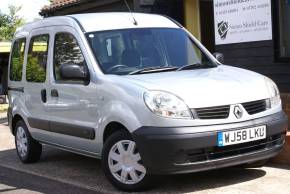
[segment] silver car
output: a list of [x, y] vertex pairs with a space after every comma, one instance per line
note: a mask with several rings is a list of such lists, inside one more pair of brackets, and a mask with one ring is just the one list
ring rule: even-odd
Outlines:
[[279, 92], [275, 83], [265, 76], [246, 70], [222, 64], [223, 54], [210, 54], [190, 33], [176, 22], [164, 16], [134, 13], [101, 13], [73, 15], [47, 18], [24, 26], [16, 30], [10, 59], [8, 88], [9, 92], [9, 108], [8, 115], [10, 129], [14, 136], [18, 155], [22, 163], [31, 163], [40, 160], [43, 144], [49, 145], [79, 154], [101, 159], [105, 175], [113, 185], [122, 190], [131, 191], [143, 189], [150, 185], [153, 176], [163, 174], [187, 173], [238, 165], [249, 167], [261, 166], [270, 158], [274, 157], [283, 147], [287, 124], [287, 118], [282, 110]]

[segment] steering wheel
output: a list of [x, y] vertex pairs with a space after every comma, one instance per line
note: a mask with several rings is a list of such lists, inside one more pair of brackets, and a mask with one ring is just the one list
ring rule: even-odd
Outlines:
[[114, 70], [115, 69], [122, 67], [128, 68], [128, 66], [120, 64], [116, 65], [115, 65], [111, 67], [108, 69], [107, 68], [107, 72], [110, 72]]

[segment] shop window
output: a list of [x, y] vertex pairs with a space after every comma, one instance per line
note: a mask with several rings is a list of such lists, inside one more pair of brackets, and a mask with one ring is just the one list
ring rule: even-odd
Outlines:
[[30, 82], [36, 82], [41, 83], [45, 82], [46, 78], [46, 68], [47, 64], [48, 48], [49, 36], [47, 35], [39, 35], [31, 38], [27, 60], [26, 73], [26, 80]]
[[280, 36], [279, 45], [279, 58], [289, 58], [290, 60], [290, 35], [289, 37], [290, 31], [290, 1], [288, 0], [281, 0], [279, 4], [279, 38]]

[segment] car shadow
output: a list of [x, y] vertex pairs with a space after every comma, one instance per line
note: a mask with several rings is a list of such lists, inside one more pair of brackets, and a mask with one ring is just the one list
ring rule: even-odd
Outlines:
[[[6, 150], [0, 152], [0, 165], [11, 167], [15, 169], [19, 169], [22, 171], [64, 182], [101, 192], [108, 193], [108, 192], [113, 193], [118, 192], [107, 180], [104, 175], [101, 168], [101, 163], [99, 160], [55, 149], [49, 146], [44, 146], [44, 150], [40, 161], [34, 164], [22, 164], [17, 157], [15, 150]], [[235, 167], [237, 168], [228, 168], [190, 174], [163, 176], [159, 176], [153, 189], [147, 192], [168, 193], [180, 193], [202, 191], [236, 184], [253, 180], [265, 176], [266, 171], [259, 169], [245, 169]]]

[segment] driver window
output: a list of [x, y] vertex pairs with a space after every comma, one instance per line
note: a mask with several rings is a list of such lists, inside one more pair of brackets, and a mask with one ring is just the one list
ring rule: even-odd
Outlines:
[[85, 61], [83, 55], [75, 37], [72, 34], [68, 33], [58, 33], [55, 35], [54, 54], [54, 72], [55, 80], [58, 81], [63, 81], [60, 75], [60, 66], [63, 64], [76, 64], [84, 68], [85, 64]]
[[92, 44], [94, 54], [99, 57], [97, 59], [100, 64], [102, 64], [101, 67], [105, 72], [109, 69], [113, 67], [118, 65], [122, 65], [121, 60], [122, 54], [125, 49], [125, 42], [124, 38], [121, 33], [111, 32], [113, 33], [100, 33], [97, 37], [93, 34], [89, 34], [88, 36], [91, 46]]
[[108, 66], [107, 67], [109, 68], [115, 65], [119, 65], [121, 62], [121, 56], [125, 46], [124, 43], [124, 41], [121, 36], [117, 34], [118, 35], [114, 35], [107, 37], [105, 37], [103, 41], [102, 39], [103, 44], [105, 44], [106, 51], [105, 55], [104, 60], [103, 62], [107, 63]]

